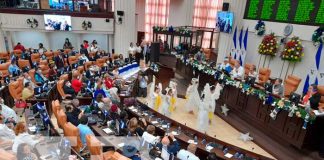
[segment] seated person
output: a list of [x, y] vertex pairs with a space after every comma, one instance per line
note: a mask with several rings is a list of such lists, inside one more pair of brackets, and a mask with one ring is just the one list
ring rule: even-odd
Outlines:
[[12, 59], [11, 62], [11, 63], [8, 68], [8, 73], [9, 71], [10, 75], [14, 75], [12, 74], [16, 73], [20, 71], [20, 69], [17, 65], [16, 63], [16, 59]]
[[29, 144], [25, 143], [21, 143], [18, 147], [17, 149], [17, 153], [20, 153], [18, 154], [17, 155], [17, 159], [20, 160], [36, 160], [38, 159], [35, 153], [32, 152], [32, 149]]
[[33, 83], [30, 75], [26, 72], [24, 72], [23, 75], [24, 79], [23, 80], [23, 85], [25, 85], [28, 81], [32, 86], [32, 88], [35, 88], [37, 85]]
[[152, 125], [148, 125], [145, 132], [143, 133], [142, 137], [145, 142], [146, 140], [146, 142], [151, 144], [155, 144], [160, 141], [160, 137], [157, 136], [156, 138], [155, 133], [155, 127]]
[[279, 95], [281, 97], [285, 96], [284, 95], [284, 87], [282, 83], [282, 79], [278, 78], [275, 80], [275, 82], [272, 89], [272, 94]]
[[76, 93], [80, 92], [81, 88], [83, 87], [82, 78], [82, 74], [81, 74], [76, 70], [74, 71], [73, 72], [71, 85], [75, 92]]
[[252, 65], [249, 71], [248, 76], [257, 78], [258, 74], [256, 71], [256, 67], [253, 65]]
[[217, 156], [214, 152], [210, 152], [208, 156], [207, 155], [207, 160], [217, 160]]
[[85, 62], [88, 62], [89, 60], [85, 53], [81, 53], [81, 57], [80, 55], [79, 60], [81, 60]]
[[25, 101], [28, 99], [32, 98], [33, 96], [34, 98], [34, 89], [32, 87], [31, 83], [27, 82], [26, 84], [25, 82], [24, 88], [22, 92], [22, 100]]
[[81, 140], [84, 146], [86, 146], [86, 135], [90, 134], [93, 135], [94, 135], [94, 134], [90, 128], [89, 129], [88, 122], [88, 117], [86, 115], [82, 115], [80, 119], [79, 120], [79, 125], [77, 126], [79, 129]]
[[74, 107], [71, 105], [66, 105], [65, 108], [66, 111], [67, 121], [73, 124], [73, 125], [78, 126], [79, 124], [79, 120], [83, 114], [83, 111], [78, 114], [80, 115], [75, 115], [74, 112]]
[[175, 156], [178, 152], [180, 149], [180, 145], [174, 137], [174, 135], [172, 134], [168, 135], [170, 136], [165, 136], [161, 141], [161, 142], [157, 144], [157, 147], [163, 152], [162, 148], [163, 149], [166, 150], [170, 156]]
[[196, 145], [191, 143], [191, 144], [188, 145], [187, 150], [181, 149], [177, 154], [177, 158], [181, 160], [199, 160], [199, 159], [195, 154], [197, 147]]
[[131, 118], [127, 125], [128, 129], [131, 133], [131, 134], [135, 135], [142, 136], [144, 132], [144, 128], [148, 125], [147, 124], [144, 118], [141, 118], [139, 121], [137, 118], [133, 117], [132, 120]]
[[225, 57], [223, 62], [219, 67], [220, 70], [224, 70], [229, 73], [231, 72], [232, 68], [229, 63], [229, 58], [227, 57]]
[[95, 99], [98, 105], [99, 109], [106, 109], [108, 112], [110, 109], [110, 101], [108, 97], [108, 99], [103, 97], [103, 96], [100, 92], [96, 97]]
[[17, 115], [15, 111], [11, 108], [4, 104], [4, 101], [2, 97], [0, 97], [0, 115], [3, 115], [4, 119], [4, 122], [10, 122], [17, 123], [18, 121], [19, 120]]
[[113, 119], [111, 120], [115, 120], [119, 118], [119, 113], [121, 112], [116, 104], [112, 104], [110, 107], [109, 113], [110, 111], [110, 117]]
[[16, 125], [15, 130], [15, 132], [16, 136], [14, 140], [13, 146], [12, 147], [12, 151], [17, 154], [18, 146], [23, 143], [27, 143], [29, 145], [33, 148], [36, 147], [34, 146], [42, 140], [36, 136], [28, 134], [26, 124], [25, 126], [25, 122], [20, 122]]
[[[54, 79], [55, 76], [57, 76], [57, 70], [56, 72], [57, 69], [54, 63], [50, 63], [49, 66], [49, 71], [47, 77], [48, 77], [50, 81], [54, 81], [57, 79]], [[50, 78], [51, 75], [53, 78], [53, 79]]]
[[240, 65], [238, 61], [237, 62], [236, 60], [235, 65], [233, 69], [230, 74], [231, 74], [232, 78], [244, 79], [244, 68]]
[[94, 65], [92, 67], [91, 65], [88, 71], [86, 71], [86, 78], [90, 79], [91, 78], [96, 77], [99, 70], [99, 67]]
[[64, 68], [65, 61], [64, 54], [65, 53], [60, 53], [59, 55], [58, 53], [58, 57], [57, 55], [54, 60], [55, 60], [55, 64], [57, 68], [57, 69], [61, 69]]
[[112, 103], [117, 104], [121, 103], [120, 102], [120, 96], [119, 98], [117, 91], [118, 93], [118, 89], [114, 87], [108, 90], [109, 91], [109, 95], [106, 95], [111, 99]]
[[323, 112], [323, 108], [319, 108], [319, 104], [321, 97], [320, 93], [318, 93], [317, 86], [316, 84], [311, 84], [313, 85], [309, 86], [308, 91], [303, 97], [302, 102], [303, 105], [310, 105], [310, 107], [314, 110], [322, 110]]
[[64, 82], [63, 90], [66, 95], [71, 97], [74, 98], [76, 97], [76, 94], [74, 90], [71, 85], [70, 81], [66, 80]]
[[46, 80], [47, 82], [47, 78], [44, 76], [38, 66], [37, 68], [36, 66], [35, 71], [35, 78], [34, 76], [36, 83], [41, 83], [41, 84], [45, 83]]
[[199, 49], [201, 50], [197, 52], [194, 56], [195, 59], [199, 61], [205, 61], [206, 59], [205, 55], [203, 51], [203, 49]]
[[114, 66], [114, 70], [112, 72], [114, 80], [115, 79], [121, 78], [119, 76], [119, 71], [117, 66]]
[[104, 76], [104, 82], [105, 86], [104, 86], [106, 90], [107, 90], [113, 87], [113, 80], [108, 76], [110, 75], [106, 74]]
[[95, 90], [93, 99], [94, 98], [95, 100], [98, 94], [102, 94], [102, 95], [105, 99], [107, 97], [105, 92], [102, 88], [102, 83], [100, 77], [99, 79], [98, 77], [97, 82], [95, 85], [96, 90]]
[[8, 140], [13, 141], [15, 138], [15, 134], [13, 130], [9, 128], [8, 127], [5, 123], [5, 120], [4, 115], [0, 115], [0, 137], [4, 140]]

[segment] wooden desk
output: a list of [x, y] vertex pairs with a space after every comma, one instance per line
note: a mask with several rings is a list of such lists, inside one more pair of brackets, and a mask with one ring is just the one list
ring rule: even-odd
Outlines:
[[[125, 109], [129, 114], [129, 118], [133, 117], [137, 117], [137, 118], [141, 117], [146, 119], [148, 123], [155, 126], [157, 135], [158, 135], [162, 137], [166, 134], [166, 129], [162, 128], [161, 124], [153, 124], [152, 122], [157, 120], [158, 119], [162, 119], [171, 124], [169, 131], [171, 132], [173, 131], [177, 132], [180, 125], [181, 129], [181, 133], [180, 134], [175, 136], [179, 143], [180, 141], [181, 148], [185, 148], [189, 145], [188, 140], [193, 140], [195, 135], [198, 139], [198, 142], [196, 154], [200, 159], [206, 159], [209, 153], [205, 148], [206, 144], [202, 144], [202, 140], [205, 139], [207, 143], [212, 142], [218, 144], [219, 148], [215, 148], [210, 151], [213, 152], [221, 159], [229, 159], [224, 156], [223, 149], [228, 148], [230, 153], [234, 155], [237, 152], [242, 153], [249, 157], [257, 159], [269, 159], [269, 158], [262, 156], [229, 144], [221, 141], [215, 138], [188, 127], [171, 119], [148, 107], [144, 107], [148, 109], [148, 111], [142, 112], [140, 108], [138, 107], [134, 107], [138, 110], [137, 112], [129, 108]], [[146, 106], [146, 105], [139, 102], [142, 106]], [[149, 116], [151, 115], [155, 116], [152, 118]], [[144, 114], [148, 112], [150, 113], [146, 114]], [[233, 157], [230, 159], [234, 159]]]

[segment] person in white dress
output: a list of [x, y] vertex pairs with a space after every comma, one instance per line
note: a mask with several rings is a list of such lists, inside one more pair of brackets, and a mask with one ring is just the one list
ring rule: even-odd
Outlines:
[[171, 114], [170, 108], [171, 104], [172, 93], [172, 89], [170, 88], [166, 88], [166, 93], [167, 91], [166, 95], [163, 95], [162, 98], [162, 104], [160, 108], [159, 112], [164, 115], [169, 117]]
[[160, 106], [161, 108], [162, 102], [162, 92], [161, 94], [162, 89], [162, 85], [160, 82], [158, 86], [155, 86], [155, 88], [153, 94], [151, 95], [151, 99], [152, 105], [150, 107], [157, 111], [159, 111]]
[[15, 111], [6, 105], [5, 106], [4, 101], [2, 97], [0, 97], [0, 114], [3, 115], [4, 119], [4, 122], [10, 122], [14, 121], [14, 123], [16, 123], [20, 120], [19, 119]]
[[209, 122], [210, 124], [214, 116], [215, 106], [216, 108], [216, 102], [219, 98], [220, 97], [220, 93], [223, 88], [220, 83], [217, 83], [215, 87], [213, 88], [215, 89], [211, 89], [211, 103], [210, 110], [208, 116], [209, 118]]
[[152, 81], [149, 85], [148, 90], [148, 95], [150, 99], [149, 98], [147, 105], [151, 108], [155, 108], [153, 107], [154, 105], [154, 99], [155, 101], [154, 97], [156, 96], [154, 96], [155, 86], [156, 88], [155, 83], [155, 76], [153, 76], [153, 80]]
[[208, 114], [210, 103], [207, 99], [208, 99], [206, 95], [203, 95], [203, 100], [199, 100], [198, 111], [198, 116], [197, 121], [198, 119], [197, 127], [198, 131], [203, 132], [201, 133], [207, 132], [208, 126], [208, 120], [209, 122]]
[[177, 105], [178, 100], [177, 97], [177, 83], [173, 81], [171, 81], [169, 82], [169, 86], [172, 90], [172, 93], [175, 101], [174, 104], [175, 102], [174, 107], [178, 106]]
[[192, 79], [191, 83], [187, 89], [186, 93], [186, 97], [187, 101], [185, 105], [185, 107], [186, 111], [187, 111], [191, 114], [193, 114], [194, 108], [198, 106], [199, 105], [198, 101], [199, 103], [200, 98], [199, 98], [198, 85], [199, 80], [196, 78], [192, 78]]

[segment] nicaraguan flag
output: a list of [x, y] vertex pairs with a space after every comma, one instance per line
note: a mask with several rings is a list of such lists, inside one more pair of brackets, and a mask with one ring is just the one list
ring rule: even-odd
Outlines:
[[309, 80], [310, 78], [308, 74], [307, 73], [307, 77], [306, 77], [303, 89], [303, 93], [306, 94], [308, 90], [309, 84]]
[[242, 49], [242, 45], [243, 33], [243, 26], [240, 32], [239, 39], [239, 43], [240, 49]]
[[319, 47], [315, 56], [315, 58], [317, 70], [319, 69], [321, 56], [323, 46], [322, 42]]
[[237, 47], [237, 26], [236, 26], [233, 36], [233, 41], [235, 50]]
[[245, 50], [247, 50], [248, 34], [248, 27], [245, 32], [245, 34], [243, 42]]

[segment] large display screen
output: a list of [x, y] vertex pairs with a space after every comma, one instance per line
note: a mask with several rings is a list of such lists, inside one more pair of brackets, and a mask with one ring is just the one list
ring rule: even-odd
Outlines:
[[44, 15], [45, 29], [46, 30], [57, 30], [66, 31], [70, 31], [72, 30], [71, 21], [71, 16], [61, 15]]
[[324, 0], [247, 0], [244, 17], [246, 19], [262, 20], [269, 21], [281, 22], [298, 24], [315, 25], [324, 25]]
[[228, 12], [220, 11], [218, 12], [217, 13], [217, 21], [216, 26], [219, 30], [221, 32], [230, 33], [232, 30], [233, 26], [233, 22], [234, 16], [233, 12]]

